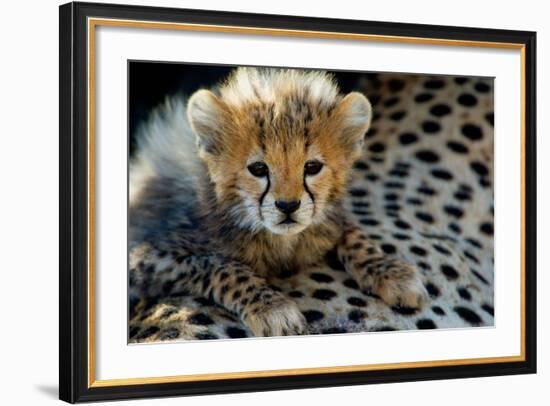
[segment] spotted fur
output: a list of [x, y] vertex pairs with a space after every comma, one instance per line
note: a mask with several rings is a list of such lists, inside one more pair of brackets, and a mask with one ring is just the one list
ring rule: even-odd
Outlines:
[[[327, 73], [285, 70], [240, 68], [214, 92], [200, 89], [188, 101], [186, 110], [189, 125], [176, 122], [185, 120], [184, 111], [169, 105], [153, 119], [162, 122], [171, 121], [174, 129], [166, 135], [156, 130], [164, 124], [155, 122], [146, 126], [136, 161], [132, 165], [130, 212], [130, 237], [132, 250], [148, 243], [155, 262], [133, 266], [131, 283], [136, 295], [164, 295], [183, 290], [210, 298], [216, 303], [237, 314], [254, 335], [300, 334], [305, 331], [306, 321], [295, 302], [270, 286], [269, 280], [288, 270], [299, 271], [318, 261], [336, 244], [349, 271], [365, 290], [371, 290], [392, 305], [420, 306], [425, 290], [414, 267], [384, 256], [380, 249], [370, 258], [347, 251], [351, 239], [366, 238], [364, 234], [348, 233], [350, 225], [341, 205], [352, 163], [360, 154], [364, 136], [372, 117], [370, 102], [361, 93], [341, 96], [332, 78]], [[189, 223], [196, 224], [200, 235], [211, 237], [199, 245], [190, 232], [185, 231]], [[148, 219], [152, 237], [143, 234], [143, 217]], [[196, 207], [182, 200], [192, 194]], [[356, 258], [373, 262], [362, 268]], [[191, 212], [190, 219], [180, 219], [185, 210]], [[169, 217], [173, 211], [181, 211], [180, 215]], [[306, 170], [313, 165], [318, 168], [314, 172]], [[194, 151], [190, 141], [194, 137], [196, 141]], [[174, 167], [166, 171], [167, 161]], [[292, 212], [283, 208], [293, 206]]]

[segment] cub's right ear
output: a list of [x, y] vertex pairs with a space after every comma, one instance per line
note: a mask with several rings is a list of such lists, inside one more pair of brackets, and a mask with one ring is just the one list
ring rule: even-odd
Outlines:
[[227, 108], [223, 102], [213, 93], [207, 90], [200, 90], [195, 92], [188, 102], [187, 109], [188, 120], [193, 130], [197, 137], [199, 149], [211, 154], [215, 155], [219, 153], [221, 149], [223, 138], [223, 133], [227, 116]]

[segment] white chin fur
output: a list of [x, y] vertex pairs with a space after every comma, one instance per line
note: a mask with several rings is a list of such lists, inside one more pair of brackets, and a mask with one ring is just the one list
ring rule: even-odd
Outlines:
[[294, 223], [295, 224], [281, 225], [267, 225], [266, 223], [266, 228], [271, 232], [274, 234], [281, 235], [294, 235], [299, 233], [303, 231], [307, 226], [302, 224]]

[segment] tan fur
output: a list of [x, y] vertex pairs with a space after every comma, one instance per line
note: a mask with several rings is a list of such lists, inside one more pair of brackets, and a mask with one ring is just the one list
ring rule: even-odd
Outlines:
[[[425, 291], [415, 268], [382, 255], [379, 249], [373, 251], [376, 262], [374, 272], [368, 272], [369, 267], [362, 265], [372, 243], [365, 244], [365, 252], [349, 251], [350, 239], [365, 240], [365, 235], [357, 235], [343, 210], [342, 203], [352, 163], [361, 155], [364, 136], [371, 121], [371, 107], [366, 97], [356, 92], [342, 97], [330, 76], [320, 72], [266, 69], [261, 70], [243, 68], [238, 70], [214, 92], [203, 90], [196, 92], [188, 102], [187, 114], [190, 125], [197, 138], [197, 149], [207, 174], [196, 184], [197, 202], [195, 209], [202, 220], [203, 234], [209, 238], [209, 249], [222, 257], [197, 259], [192, 235], [183, 235], [177, 232], [174, 238], [181, 242], [186, 258], [163, 273], [157, 272], [153, 282], [159, 294], [174, 287], [169, 284], [178, 278], [179, 288], [210, 296], [218, 303], [237, 312], [255, 335], [299, 334], [305, 331], [305, 322], [294, 302], [269, 287], [269, 280], [285, 272], [296, 272], [318, 261], [336, 244], [347, 271], [354, 276], [363, 289], [372, 291], [392, 305], [420, 306], [425, 295]], [[291, 214], [283, 214], [277, 207], [277, 201], [299, 201], [301, 206]], [[268, 175], [260, 177], [253, 175], [247, 167], [258, 161], [268, 166]], [[308, 175], [304, 172], [306, 162], [319, 161], [324, 165], [318, 174]], [[238, 286], [238, 272], [245, 273], [250, 286]]]

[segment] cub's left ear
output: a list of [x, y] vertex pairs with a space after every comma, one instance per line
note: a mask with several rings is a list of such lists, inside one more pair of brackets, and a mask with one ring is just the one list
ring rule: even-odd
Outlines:
[[207, 90], [197, 90], [189, 100], [187, 107], [187, 113], [189, 122], [197, 138], [199, 149], [204, 152], [214, 155], [218, 154], [223, 147], [224, 133], [226, 129], [228, 112], [225, 104], [213, 93]]
[[345, 96], [336, 108], [335, 115], [337, 119], [342, 141], [345, 146], [349, 147], [355, 159], [360, 155], [364, 140], [364, 136], [370, 125], [372, 117], [372, 108], [370, 103], [364, 95], [358, 92], [352, 92]]

